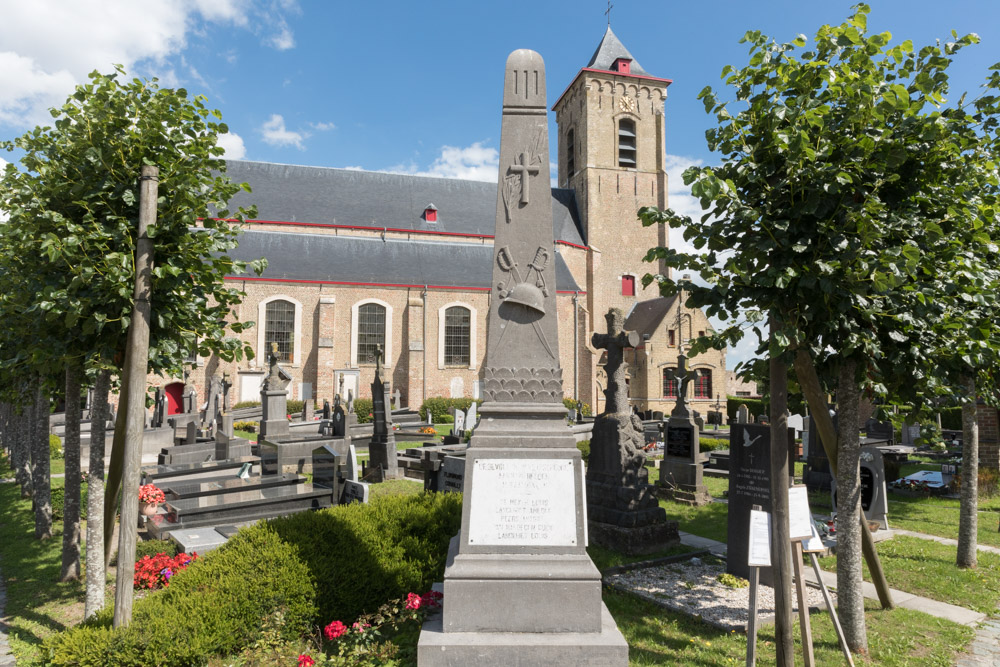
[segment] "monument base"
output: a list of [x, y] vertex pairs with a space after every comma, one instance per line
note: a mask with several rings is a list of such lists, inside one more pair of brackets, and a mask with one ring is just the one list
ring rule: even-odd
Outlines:
[[369, 470], [376, 468], [380, 469], [381, 473], [376, 473], [378, 477], [377, 481], [382, 481], [402, 478], [403, 474], [398, 465], [398, 454], [395, 441], [393, 440], [386, 442], [378, 442], [373, 439], [369, 444]]
[[660, 479], [657, 491], [660, 497], [692, 505], [699, 506], [711, 503], [711, 497], [703, 481], [703, 469], [701, 463], [692, 463], [686, 460], [680, 461], [665, 459], [660, 463]]
[[[560, 633], [542, 632], [444, 632], [441, 613], [428, 617], [422, 628], [418, 644], [418, 663], [419, 667], [497, 666], [521, 665], [572, 666], [587, 666], [598, 667], [627, 665], [629, 650], [626, 641], [603, 602], [600, 606], [600, 631], [591, 633], [571, 632]], [[517, 613], [516, 600], [507, 611]]]
[[606, 548], [622, 552], [629, 555], [646, 555], [667, 549], [680, 543], [678, 528], [678, 522], [664, 520], [663, 522], [635, 527], [628, 527], [592, 521], [588, 523], [590, 541]]

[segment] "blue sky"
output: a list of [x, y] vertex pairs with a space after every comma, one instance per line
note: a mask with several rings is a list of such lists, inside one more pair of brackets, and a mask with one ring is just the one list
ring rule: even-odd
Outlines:
[[[48, 119], [46, 108], [59, 104], [91, 70], [110, 71], [112, 63], [122, 63], [133, 73], [206, 95], [232, 129], [225, 143], [231, 156], [255, 160], [495, 180], [504, 61], [509, 52], [520, 47], [538, 50], [546, 60], [549, 106], [589, 60], [605, 31], [607, 0], [408, 1], [276, 0], [149, 0], [140, 3], [117, 0], [0, 0], [0, 138], [11, 138]], [[850, 2], [784, 0], [681, 2], [674, 0], [613, 0], [611, 27], [648, 73], [675, 81], [668, 89], [666, 150], [670, 158], [672, 207], [694, 212], [679, 175], [688, 164], [712, 164], [703, 136], [711, 121], [696, 96], [705, 85], [719, 86], [722, 66], [746, 64], [747, 48], [737, 42], [747, 30], [756, 29], [784, 42], [801, 32], [810, 38], [823, 23], [840, 23], [850, 12]], [[1000, 0], [872, 0], [869, 27], [921, 45], [950, 39], [950, 31], [979, 33], [983, 43], [961, 52], [952, 68], [953, 96], [977, 89], [991, 63], [1000, 61]], [[749, 343], [730, 353], [730, 364], [745, 357]]]

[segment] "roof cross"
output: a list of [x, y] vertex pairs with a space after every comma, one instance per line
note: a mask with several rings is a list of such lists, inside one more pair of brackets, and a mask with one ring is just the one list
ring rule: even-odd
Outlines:
[[613, 7], [613, 5], [610, 0], [608, 0], [608, 7], [606, 11], [604, 12], [607, 17], [608, 26], [610, 27], [610, 12]]

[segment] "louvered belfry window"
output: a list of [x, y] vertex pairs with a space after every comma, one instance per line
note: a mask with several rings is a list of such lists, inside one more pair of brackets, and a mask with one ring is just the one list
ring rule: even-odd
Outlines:
[[279, 361], [288, 362], [293, 361], [294, 345], [294, 331], [295, 307], [291, 302], [283, 300], [275, 300], [266, 304], [265, 319], [265, 355], [270, 353], [272, 343], [277, 343]]
[[383, 306], [373, 303], [360, 305], [358, 315], [357, 359], [359, 363], [365, 364], [374, 362], [376, 346], [381, 345], [384, 353], [385, 349], [385, 328], [386, 312]]
[[637, 163], [637, 146], [636, 127], [635, 122], [626, 118], [619, 120], [618, 145], [618, 163], [620, 167], [636, 168]]
[[468, 366], [470, 362], [470, 341], [471, 315], [469, 309], [459, 306], [448, 307], [445, 314], [444, 362], [447, 366]]

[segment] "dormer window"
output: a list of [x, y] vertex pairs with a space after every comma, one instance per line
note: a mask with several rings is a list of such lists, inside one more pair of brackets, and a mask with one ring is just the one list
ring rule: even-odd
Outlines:
[[618, 142], [618, 163], [620, 167], [633, 168], [637, 166], [636, 154], [637, 156], [636, 127], [635, 122], [627, 118], [623, 118], [619, 121]]
[[628, 75], [630, 74], [630, 68], [631, 60], [627, 58], [618, 58], [615, 62], [613, 67], [614, 71], [616, 71], [621, 74]]
[[424, 215], [425, 221], [429, 223], [437, 223], [437, 216], [438, 210], [432, 202], [425, 208]]

